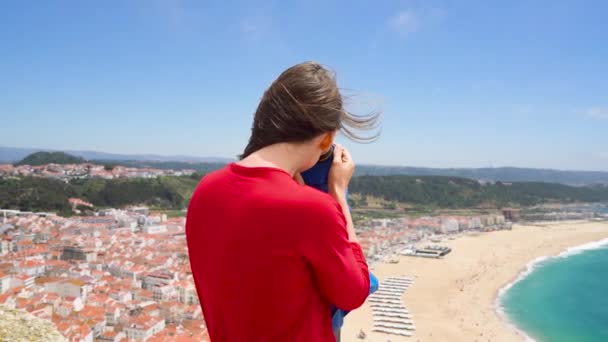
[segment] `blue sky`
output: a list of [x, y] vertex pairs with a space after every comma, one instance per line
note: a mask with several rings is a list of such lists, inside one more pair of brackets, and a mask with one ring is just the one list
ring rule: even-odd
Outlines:
[[249, 1], [17, 1], [0, 3], [0, 146], [90, 150], [124, 153], [149, 153], [231, 157], [241, 152], [248, 138], [252, 115], [263, 91], [284, 68], [301, 61], [316, 60], [336, 70], [340, 86], [355, 95], [353, 107], [357, 112], [379, 107], [384, 111], [382, 139], [366, 146], [345, 141], [359, 163], [445, 167], [519, 166], [570, 169], [608, 170], [608, 2], [600, 1]]

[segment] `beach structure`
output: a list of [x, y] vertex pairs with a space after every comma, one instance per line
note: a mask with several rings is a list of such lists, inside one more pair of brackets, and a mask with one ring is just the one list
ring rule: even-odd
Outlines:
[[407, 310], [403, 309], [385, 309], [384, 311], [376, 310], [373, 314], [375, 317], [376, 315], [380, 316], [382, 315], [392, 317], [405, 316], [401, 318], [412, 318], [411, 314]]
[[428, 258], [434, 258], [438, 259], [443, 257], [447, 253], [443, 250], [434, 249], [418, 248], [407, 248], [399, 252], [399, 254], [407, 256], [423, 257]]
[[414, 283], [409, 281], [407, 282], [391, 281], [387, 281], [384, 285], [385, 286], [390, 286], [403, 287], [407, 287], [412, 285]]
[[380, 293], [378, 293], [379, 297], [380, 295], [385, 296], [396, 296], [397, 298], [401, 298], [401, 297], [405, 291], [403, 290], [396, 292], [389, 291], [385, 291], [379, 290]]
[[395, 289], [385, 289], [387, 288], [380, 289], [380, 288], [375, 292], [374, 293], [387, 295], [396, 294], [394, 295], [401, 296], [403, 293], [404, 289], [399, 290]]
[[444, 256], [450, 253], [451, 252], [451, 248], [450, 247], [435, 245], [429, 245], [424, 248], [426, 250], [435, 251], [439, 251], [441, 254], [441, 256]]
[[380, 286], [376, 292], [383, 293], [393, 293], [402, 294], [404, 291], [405, 290], [409, 288], [409, 286], [405, 286], [396, 288], [394, 287], [390, 287], [386, 285], [383, 285], [381, 288]]
[[401, 296], [402, 295], [396, 294], [377, 294], [373, 293], [375, 294], [369, 296], [370, 298], [387, 299], [396, 300], [400, 300]]
[[412, 285], [414, 283], [408, 282], [387, 282], [384, 286], [404, 287], [408, 287]]
[[379, 290], [391, 290], [394, 292], [403, 293], [411, 286], [400, 286], [382, 285], [384, 286], [379, 286]]
[[383, 309], [401, 309], [405, 310], [405, 308], [403, 305], [397, 304], [393, 304], [375, 303], [370, 303], [370, 305], [372, 308]]
[[403, 290], [408, 288], [412, 286], [412, 284], [410, 283], [388, 283], [383, 285], [379, 288], [386, 289], [392, 289]]
[[409, 314], [409, 311], [404, 307], [393, 307], [379, 306], [375, 306], [371, 308], [374, 310], [373, 314], [380, 313], [396, 313]]
[[410, 337], [414, 334], [406, 330], [387, 328], [377, 327], [379, 328], [373, 328], [372, 331], [382, 333], [396, 335]]
[[378, 295], [376, 296], [371, 296], [371, 295], [367, 298], [374, 298], [378, 299], [380, 297], [388, 296], [392, 298], [390, 299], [395, 299], [400, 300], [402, 295], [405, 291], [405, 289], [401, 291], [401, 294], [394, 293]]
[[404, 308], [376, 308], [374, 314], [390, 313], [401, 314], [409, 314], [409, 311]]
[[413, 284], [405, 284], [392, 283], [388, 284], [385, 284], [381, 286], [379, 286], [379, 289], [389, 289], [403, 291], [409, 288]]
[[387, 305], [383, 303], [371, 303], [374, 304], [378, 304], [371, 307], [374, 309], [374, 313], [378, 312], [394, 312], [409, 313], [409, 312], [405, 307], [396, 305], [397, 304], [390, 304], [391, 306], [390, 307]]
[[386, 322], [374, 322], [374, 327], [389, 328], [399, 329], [408, 330], [415, 330], [415, 328], [413, 325], [409, 324], [390, 323]]
[[401, 299], [403, 294], [413, 283], [413, 279], [408, 277], [388, 277], [385, 281], [379, 284], [379, 288], [377, 292], [369, 296], [368, 301], [372, 309], [373, 323], [373, 332], [402, 336], [412, 336], [412, 331], [415, 330], [414, 323], [412, 319], [413, 317], [405, 307]]
[[395, 309], [405, 309], [405, 308], [402, 303], [396, 304], [391, 304], [374, 302], [370, 302], [370, 306], [373, 308]]
[[389, 281], [385, 283], [384, 282], [383, 286], [393, 286], [397, 287], [410, 286], [414, 283], [410, 282], [397, 282]]
[[385, 279], [385, 282], [390, 281], [413, 281], [414, 279], [410, 277], [402, 277], [394, 276], [390, 276]]
[[399, 300], [392, 300], [373, 298], [369, 298], [369, 301], [372, 303], [378, 303], [395, 304], [399, 304], [402, 302]]
[[403, 281], [395, 280], [387, 280], [384, 285], [389, 286], [411, 286], [414, 282], [410, 280]]
[[372, 315], [375, 317], [385, 317], [398, 318], [409, 319], [413, 319], [413, 317], [412, 315], [407, 313], [387, 312], [380, 312]]
[[392, 322], [387, 320], [381, 319], [375, 319], [373, 324], [377, 327], [378, 327], [398, 328], [412, 331], [416, 329], [413, 323], [409, 322]]
[[390, 284], [405, 285], [411, 285], [413, 282], [413, 280], [406, 279], [404, 280], [393, 279], [389, 279], [385, 281], [386, 284]]
[[413, 325], [413, 320], [411, 319], [404, 318], [388, 317], [384, 317], [378, 316], [380, 317], [374, 317], [374, 321], [383, 322], [397, 323], [408, 324]]

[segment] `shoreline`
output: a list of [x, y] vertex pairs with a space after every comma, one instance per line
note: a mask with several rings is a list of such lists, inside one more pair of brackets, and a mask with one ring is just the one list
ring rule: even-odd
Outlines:
[[[512, 321], [504, 310], [501, 302], [503, 298], [509, 290], [519, 282], [524, 280], [545, 262], [556, 259], [565, 258], [582, 253], [586, 251], [596, 249], [606, 245], [608, 245], [608, 238], [601, 238], [603, 239], [588, 242], [568, 247], [557, 255], [547, 255], [539, 256], [529, 262], [525, 266], [511, 281], [505, 284], [496, 291], [495, 300], [495, 311], [499, 317], [519, 334], [527, 341], [534, 342], [536, 340], [530, 336], [524, 331], [518, 327], [516, 323]], [[595, 223], [592, 221], [584, 221], [582, 222], [568, 222], [571, 223]]]
[[550, 259], [581, 252], [608, 243], [608, 222], [587, 221], [583, 222], [561, 222], [539, 225], [516, 225], [512, 231], [502, 231], [483, 233], [477, 236], [464, 235], [452, 240], [447, 239], [439, 244], [451, 247], [453, 251], [444, 258], [439, 260], [399, 256], [399, 264], [388, 264], [378, 263], [374, 272], [381, 281], [388, 276], [408, 275], [415, 279], [414, 285], [402, 296], [405, 305], [412, 313], [417, 330], [411, 338], [370, 332], [372, 328], [372, 312], [368, 302], [347, 316], [342, 336], [342, 341], [357, 341], [356, 334], [362, 329], [367, 335], [366, 341], [451, 341], [456, 340], [479, 341], [534, 341], [512, 321], [502, 309], [501, 298], [512, 286], [534, 271], [536, 265]]
[[535, 270], [534, 266], [552, 258], [558, 257], [556, 256], [538, 256], [525, 265], [523, 269], [512, 278], [512, 280], [498, 288], [495, 293], [494, 304], [494, 310], [499, 318], [527, 342], [535, 342], [536, 340], [530, 336], [523, 330], [518, 327], [516, 323], [512, 321], [504, 310], [501, 301], [504, 296], [513, 286], [527, 277]]

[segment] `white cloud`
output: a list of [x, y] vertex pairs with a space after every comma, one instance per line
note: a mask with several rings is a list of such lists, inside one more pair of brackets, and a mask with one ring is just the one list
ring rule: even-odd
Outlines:
[[601, 108], [603, 107], [593, 107], [595, 108], [590, 108], [585, 112], [586, 116], [594, 119], [603, 120], [608, 120], [608, 109], [607, 107]]
[[415, 32], [419, 29], [419, 18], [417, 14], [412, 10], [405, 10], [398, 13], [394, 16], [390, 18], [388, 23], [390, 28], [396, 32], [403, 35]]
[[173, 28], [182, 28], [185, 23], [186, 19], [187, 10], [181, 0], [157, 0], [154, 2], [158, 14], [162, 18], [166, 20], [169, 25]]
[[267, 13], [263, 13], [261, 12], [242, 19], [240, 23], [241, 34], [245, 40], [252, 42], [257, 42], [271, 34], [272, 30], [272, 17]]
[[446, 12], [444, 9], [436, 7], [420, 6], [415, 6], [415, 7], [402, 10], [398, 12], [394, 15], [388, 18], [387, 25], [389, 29], [398, 34], [404, 36], [414, 33], [424, 28], [432, 27], [441, 23], [446, 16]]

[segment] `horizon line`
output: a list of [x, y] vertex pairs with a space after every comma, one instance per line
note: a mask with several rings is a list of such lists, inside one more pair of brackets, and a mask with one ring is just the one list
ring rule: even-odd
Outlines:
[[[70, 152], [85, 153], [97, 153], [114, 155], [126, 157], [156, 157], [169, 159], [170, 160], [150, 159], [146, 160], [138, 159], [127, 159], [137, 161], [176, 162], [197, 163], [217, 163], [212, 161], [189, 161], [182, 159], [171, 159], [174, 158], [206, 159], [214, 159], [223, 160], [227, 162], [237, 161], [237, 158], [226, 157], [222, 156], [203, 156], [180, 154], [135, 153], [108, 152], [99, 150], [89, 149], [66, 149], [50, 148], [28, 147], [21, 147], [0, 145], [0, 149], [8, 149], [37, 150], [31, 153], [41, 152], [63, 152], [69, 154]], [[547, 171], [574, 172], [599, 173], [608, 173], [608, 170], [571, 169], [544, 167], [516, 166], [508, 165], [499, 166], [459, 167], [445, 167], [424, 166], [396, 164], [367, 163], [363, 162], [358, 164], [359, 166], [378, 167], [403, 168], [437, 169], [444, 170], [465, 170], [488, 169], [525, 169]], [[12, 161], [19, 161], [17, 160], [9, 160]]]

